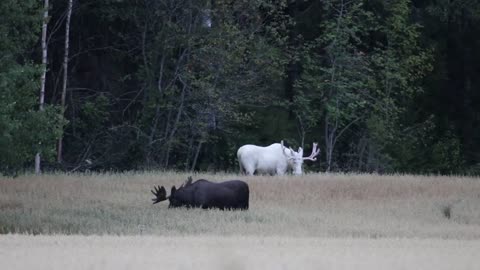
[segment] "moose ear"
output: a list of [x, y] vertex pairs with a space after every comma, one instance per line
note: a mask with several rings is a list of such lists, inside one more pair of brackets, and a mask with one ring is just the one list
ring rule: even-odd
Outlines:
[[176, 187], [174, 186], [172, 186], [171, 191], [171, 195], [176, 192]]
[[302, 147], [299, 147], [298, 149], [298, 153], [302, 155], [303, 155], [303, 151]]
[[191, 176], [189, 176], [185, 186], [191, 185], [193, 180]]

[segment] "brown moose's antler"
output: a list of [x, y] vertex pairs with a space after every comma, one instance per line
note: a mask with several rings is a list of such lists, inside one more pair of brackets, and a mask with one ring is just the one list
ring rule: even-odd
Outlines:
[[309, 160], [316, 161], [316, 155], [317, 157], [320, 152], [320, 149], [317, 150], [318, 143], [317, 145], [317, 143], [313, 143], [313, 147], [311, 155], [308, 157], [303, 157], [304, 160]]
[[154, 186], [154, 190], [151, 190], [152, 194], [155, 195], [155, 198], [152, 199], [153, 203], [154, 204], [158, 203], [167, 199], [166, 192], [165, 188], [162, 186]]

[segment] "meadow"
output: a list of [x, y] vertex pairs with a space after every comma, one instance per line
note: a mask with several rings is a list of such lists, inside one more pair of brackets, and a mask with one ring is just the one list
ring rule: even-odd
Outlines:
[[[318, 269], [318, 265], [338, 269], [369, 269], [397, 265], [393, 269], [404, 269], [416, 265], [415, 269], [463, 269], [473, 269], [480, 261], [476, 253], [480, 248], [480, 179], [467, 177], [355, 174], [307, 174], [300, 177], [288, 176], [257, 176], [251, 177], [229, 174], [193, 174], [194, 179], [204, 178], [214, 181], [237, 179], [245, 180], [250, 186], [250, 209], [246, 211], [231, 211], [188, 209], [168, 209], [168, 202], [151, 205], [153, 185], [164, 185], [169, 193], [171, 185], [180, 186], [191, 174], [171, 172], [142, 172], [144, 173], [64, 174], [27, 175], [14, 178], [0, 178], [0, 233], [6, 235], [0, 236], [0, 260], [9, 263], [11, 269], [26, 269], [30, 268], [59, 269], [76, 265], [78, 269], [138, 269], [152, 269], [165, 263], [176, 269], [191, 269], [193, 263], [201, 269], [274, 269], [278, 268], [293, 269], [300, 265], [305, 269]], [[45, 259], [48, 253], [68, 259], [66, 264]], [[434, 260], [438, 260], [438, 267], [432, 268]], [[18, 260], [25, 255], [31, 260]]]
[[427, 237], [465, 239], [480, 239], [480, 180], [475, 178], [396, 175], [392, 176], [336, 174], [308, 174], [300, 177], [288, 176], [257, 176], [251, 177], [223, 174], [193, 174], [194, 179], [205, 178], [214, 181], [229, 179], [243, 179], [250, 185], [250, 209], [246, 211], [230, 211], [190, 209], [168, 209], [168, 201], [152, 205], [150, 191], [154, 185], [164, 185], [169, 193], [170, 187], [181, 185], [190, 174], [167, 172], [151, 172], [146, 173], [106, 174], [48, 174], [40, 176], [28, 175], [15, 178], [4, 178], [0, 180], [0, 233], [59, 234], [99, 234], [138, 235], [142, 234], [171, 236], [178, 235], [304, 236], [339, 237]]

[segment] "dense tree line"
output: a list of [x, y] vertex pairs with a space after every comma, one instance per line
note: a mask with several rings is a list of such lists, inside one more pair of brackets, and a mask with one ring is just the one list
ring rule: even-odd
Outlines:
[[[292, 146], [304, 146], [308, 152], [313, 141], [320, 141], [321, 159], [307, 168], [311, 171], [334, 171], [479, 174], [480, 167], [480, 76], [480, 1], [418, 0], [296, 0], [126, 0], [48, 1], [48, 18], [44, 19], [44, 4], [34, 0], [2, 0], [0, 7], [0, 170], [7, 174], [31, 169], [36, 152], [42, 156], [43, 170], [122, 170], [145, 169], [204, 170], [216, 171], [237, 170], [236, 151], [243, 144], [267, 145], [284, 139]], [[41, 34], [43, 24], [47, 25], [47, 65], [42, 65]], [[39, 107], [42, 68], [47, 70], [45, 84], [45, 106]]]

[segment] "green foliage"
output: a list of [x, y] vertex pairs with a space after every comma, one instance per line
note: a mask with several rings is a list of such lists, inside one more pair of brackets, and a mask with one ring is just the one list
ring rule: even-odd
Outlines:
[[373, 104], [371, 100], [372, 94], [367, 84], [373, 79], [369, 56], [364, 51], [366, 41], [363, 36], [372, 28], [373, 18], [372, 13], [365, 9], [362, 2], [348, 2], [335, 0], [324, 2], [322, 13], [324, 18], [318, 27], [321, 29], [313, 40], [305, 42], [301, 56], [303, 71], [300, 78], [296, 83], [297, 91], [294, 101], [298, 118], [303, 119], [301, 126], [305, 126], [309, 129], [313, 129], [319, 125], [327, 137], [325, 147], [327, 155], [327, 170], [334, 164], [335, 145], [342, 143], [344, 132], [361, 123], [361, 119], [365, 116], [367, 111], [372, 109]]
[[92, 101], [88, 101], [83, 104], [80, 117], [81, 121], [77, 122], [78, 131], [84, 133], [87, 137], [95, 134], [100, 130], [98, 129], [103, 129], [104, 125], [109, 119], [109, 109], [110, 101], [104, 95], [100, 95], [96, 97]]
[[382, 37], [377, 43], [376, 47], [372, 50], [370, 60], [374, 72], [370, 82], [371, 96], [375, 98], [372, 103], [371, 119], [375, 120], [368, 125], [372, 143], [376, 145], [377, 155], [383, 156], [387, 162], [383, 164], [394, 171], [402, 171], [419, 170], [415, 166], [419, 162], [418, 158], [423, 147], [422, 138], [427, 136], [424, 132], [429, 122], [414, 123], [417, 121], [409, 110], [415, 99], [422, 91], [420, 83], [422, 78], [432, 69], [431, 60], [431, 50], [427, 48], [422, 48], [419, 40], [420, 32], [420, 26], [411, 21], [411, 4], [409, 0], [401, 1], [385, 2], [382, 8], [385, 17], [380, 19], [373, 35]]
[[[297, 91], [294, 102], [298, 117], [305, 119], [309, 130], [317, 130], [319, 125], [326, 135], [327, 166], [343, 159], [355, 157], [366, 162], [361, 162], [365, 167], [344, 169], [394, 171], [410, 171], [415, 167], [410, 163], [416, 160], [422, 144], [421, 140], [426, 134], [417, 137], [405, 134], [405, 130], [418, 135], [426, 123], [418, 124], [418, 120], [404, 115], [411, 114], [411, 106], [418, 95], [422, 93], [421, 80], [432, 69], [431, 49], [420, 47], [420, 26], [411, 20], [411, 4], [409, 0], [388, 2], [380, 1], [359, 1], [353, 2], [332, 0], [323, 3], [323, 19], [319, 26], [321, 30], [316, 38], [305, 43], [301, 55], [302, 70], [301, 79], [296, 82]], [[349, 156], [342, 156], [339, 151], [347, 151]], [[336, 144], [342, 146], [337, 149]], [[345, 164], [352, 163], [347, 160]], [[345, 148], [347, 141], [349, 146]]]
[[430, 170], [434, 173], [448, 174], [457, 173], [461, 171], [463, 167], [463, 159], [461, 151], [461, 146], [460, 141], [456, 137], [451, 134], [447, 134], [447, 136], [442, 137], [438, 142], [433, 145], [432, 154], [431, 153], [432, 159], [430, 165], [429, 163]]
[[[38, 83], [32, 81], [38, 73], [36, 69], [32, 67], [26, 68], [19, 66], [12, 66], [6, 71], [4, 65], [0, 76], [1, 85], [0, 86], [0, 165], [0, 170], [4, 173], [10, 173], [22, 167], [28, 160], [33, 161], [38, 142], [34, 133], [32, 133], [31, 124], [35, 124], [35, 114], [33, 110], [36, 99], [34, 95], [37, 92], [32, 89], [38, 89]], [[24, 76], [29, 71], [29, 77]]]
[[[244, 110], [245, 106], [262, 104], [266, 102], [266, 94], [281, 76], [283, 63], [280, 50], [271, 45], [272, 41], [281, 44], [281, 37], [274, 23], [264, 28], [260, 19], [260, 10], [264, 10], [276, 18], [275, 9], [281, 9], [268, 1], [221, 1], [212, 6], [206, 1], [198, 4], [188, 1], [178, 2], [178, 9], [159, 3], [152, 5], [139, 6], [130, 16], [121, 15], [123, 19], [131, 21], [135, 26], [135, 31], [143, 32], [142, 38], [132, 35], [118, 37], [128, 47], [141, 43], [142, 53], [132, 61], [140, 67], [134, 78], [143, 84], [143, 100], [139, 104], [139, 110], [135, 112], [135, 119], [131, 119], [129, 125], [137, 130], [140, 135], [139, 146], [144, 157], [146, 166], [159, 167], [168, 167], [173, 153], [181, 153], [187, 157], [185, 162], [176, 162], [175, 168], [188, 169], [195, 164], [196, 150], [204, 146], [212, 151], [225, 152], [216, 146], [219, 140], [234, 133], [234, 129], [248, 124], [255, 112]], [[209, 13], [213, 24], [208, 28], [203, 21]], [[118, 12], [124, 9], [124, 5], [118, 5]], [[227, 160], [221, 156], [218, 160]]]
[[18, 1], [12, 0], [5, 0], [0, 2], [0, 33], [2, 38], [0, 40], [0, 50], [2, 53], [1, 59], [3, 64], [5, 61], [12, 62], [17, 61], [18, 57], [22, 60], [25, 60], [27, 49], [31, 48], [32, 43], [38, 40], [38, 35], [41, 29], [40, 25], [41, 19], [40, 13], [42, 5], [39, 1], [33, 0]]
[[39, 152], [47, 159], [52, 157], [55, 152], [55, 140], [60, 137], [64, 121], [58, 109], [47, 105], [44, 111], [38, 111], [38, 97], [40, 77], [39, 67], [28, 61], [28, 51], [35, 43], [38, 38], [40, 21], [40, 15], [38, 1], [24, 1], [20, 2], [7, 0], [0, 3], [0, 37], [0, 47], [2, 63], [0, 67], [0, 173], [12, 174], [26, 167], [29, 162], [32, 166], [35, 154]]
[[[326, 170], [437, 173], [478, 173], [480, 131], [479, 86], [480, 5], [475, 1], [392, 1], [372, 0], [352, 1], [338, 0], [316, 1], [231, 0], [213, 1], [109, 1], [76, 2], [71, 27], [71, 56], [65, 114], [70, 122], [65, 128], [63, 169], [85, 170], [156, 168], [187, 170], [237, 170], [236, 149], [246, 143], [267, 145], [284, 139], [294, 146], [319, 142], [322, 150], [320, 161], [313, 164], [312, 170]], [[41, 27], [41, 2], [32, 0], [19, 1], [5, 0], [0, 3], [0, 138], [0, 171], [11, 172], [27, 167], [36, 151], [51, 159], [63, 121], [57, 108], [50, 104], [43, 113], [37, 110], [39, 82], [39, 48], [38, 43]], [[64, 9], [65, 2], [52, 0], [49, 22], [51, 27], [46, 103], [57, 103], [62, 73]]]

